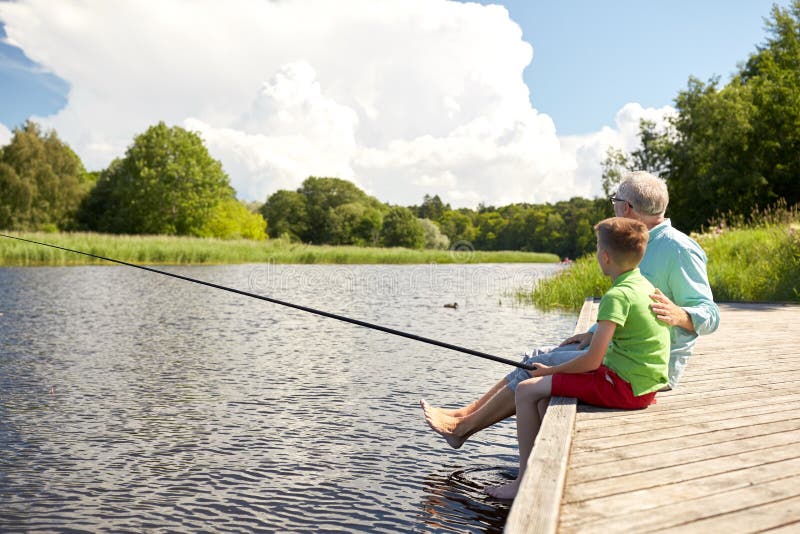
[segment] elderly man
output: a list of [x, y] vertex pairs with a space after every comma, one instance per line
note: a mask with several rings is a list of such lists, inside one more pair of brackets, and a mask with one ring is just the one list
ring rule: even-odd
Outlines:
[[[640, 265], [640, 272], [657, 288], [651, 308], [660, 320], [672, 326], [669, 369], [670, 388], [676, 386], [692, 352], [697, 336], [713, 333], [719, 325], [719, 310], [713, 299], [706, 271], [707, 258], [704, 252], [696, 242], [671, 226], [670, 220], [664, 217], [668, 202], [668, 192], [664, 181], [646, 172], [636, 171], [624, 177], [615, 195], [610, 198], [616, 215], [642, 221], [649, 229], [649, 239], [645, 255]], [[432, 429], [442, 435], [450, 446], [457, 449], [473, 434], [515, 414], [515, 391], [518, 384], [531, 376], [525, 369], [516, 369], [497, 383], [479, 399], [460, 409], [450, 410], [433, 407], [424, 400], [420, 400], [426, 421]], [[570, 337], [554, 349], [537, 349], [523, 361], [527, 363], [542, 363], [546, 365], [556, 365], [581, 355], [590, 343], [595, 327], [590, 331]]]

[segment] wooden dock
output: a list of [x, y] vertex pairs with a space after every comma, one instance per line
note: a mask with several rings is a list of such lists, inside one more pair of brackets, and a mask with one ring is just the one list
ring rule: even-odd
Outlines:
[[[800, 341], [800, 305], [723, 304], [721, 326], [715, 334], [701, 337], [677, 390], [658, 394], [658, 403], [645, 410], [627, 412], [578, 406], [571, 425], [560, 401], [553, 405], [555, 417], [546, 416], [540, 436], [547, 439], [537, 441], [523, 488], [514, 504], [506, 526], [507, 532], [642, 532], [657, 531], [690, 532], [800, 532]], [[552, 460], [559, 432], [561, 442], [571, 442], [561, 459]], [[548, 483], [558, 469], [562, 469], [561, 482]], [[543, 489], [551, 494], [550, 500], [540, 494]], [[583, 313], [593, 312], [587, 303]]]

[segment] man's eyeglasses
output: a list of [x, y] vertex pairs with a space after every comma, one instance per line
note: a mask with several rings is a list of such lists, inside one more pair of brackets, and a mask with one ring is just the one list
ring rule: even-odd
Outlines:
[[616, 195], [613, 195], [609, 197], [609, 199], [612, 203], [612, 204], [616, 202], [627, 202], [626, 200], [615, 196]]

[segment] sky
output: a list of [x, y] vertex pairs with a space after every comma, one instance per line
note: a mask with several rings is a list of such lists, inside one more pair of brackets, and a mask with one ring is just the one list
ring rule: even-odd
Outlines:
[[425, 194], [437, 195], [455, 207], [549, 202], [601, 194], [601, 162], [609, 146], [634, 150], [640, 118], [663, 122], [674, 112], [673, 101], [692, 75], [704, 81], [718, 75], [724, 82], [766, 36], [764, 22], [774, 2], [762, 0], [607, 0], [518, 0], [467, 2], [444, 0], [164, 0], [0, 1], [0, 145], [8, 143], [13, 129], [29, 118], [53, 130], [78, 153], [88, 170], [100, 170], [124, 153], [135, 137], [159, 121], [196, 131], [213, 157], [221, 161], [240, 199], [261, 202], [278, 189], [296, 189], [307, 176], [334, 176], [350, 180], [382, 201], [402, 205], [418, 204]]

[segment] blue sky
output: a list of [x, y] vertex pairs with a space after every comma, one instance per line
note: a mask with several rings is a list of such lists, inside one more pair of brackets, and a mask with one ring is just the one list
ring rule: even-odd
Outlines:
[[691, 75], [706, 80], [717, 74], [724, 82], [765, 38], [764, 21], [774, 4], [769, 0], [573, 1], [511, 0], [475, 3], [438, 0], [228, 0], [159, 1], [88, 0], [78, 3], [47, 0], [0, 1], [0, 144], [8, 141], [11, 129], [31, 116], [56, 132], [76, 151], [88, 169], [99, 170], [124, 153], [134, 137], [159, 120], [199, 132], [212, 156], [221, 161], [240, 199], [261, 201], [278, 189], [295, 189], [308, 175], [345, 177], [383, 201], [409, 205], [433, 193], [455, 206], [557, 201], [575, 196], [591, 197], [601, 193], [601, 161], [609, 148], [635, 149], [640, 118], [664, 124], [675, 98]]
[[[533, 61], [524, 74], [534, 107], [552, 116], [560, 134], [583, 134], [613, 122], [615, 112], [628, 102], [638, 102], [645, 107], [659, 107], [672, 103], [691, 75], [705, 81], [716, 74], [726, 80], [765, 37], [763, 18], [770, 14], [773, 0], [578, 0], [556, 1], [534, 0], [506, 0], [501, 2], [482, 1], [481, 3], [500, 3], [508, 9], [512, 19], [522, 27], [524, 39], [534, 46]], [[789, 2], [781, 1], [777, 5], [786, 6]]]
[[[44, 70], [28, 59], [21, 49], [0, 41], [0, 122], [10, 127], [19, 125], [32, 115], [44, 116], [56, 112], [66, 104], [66, 97], [69, 85], [58, 77]], [[0, 24], [0, 37], [6, 38], [4, 25]]]

